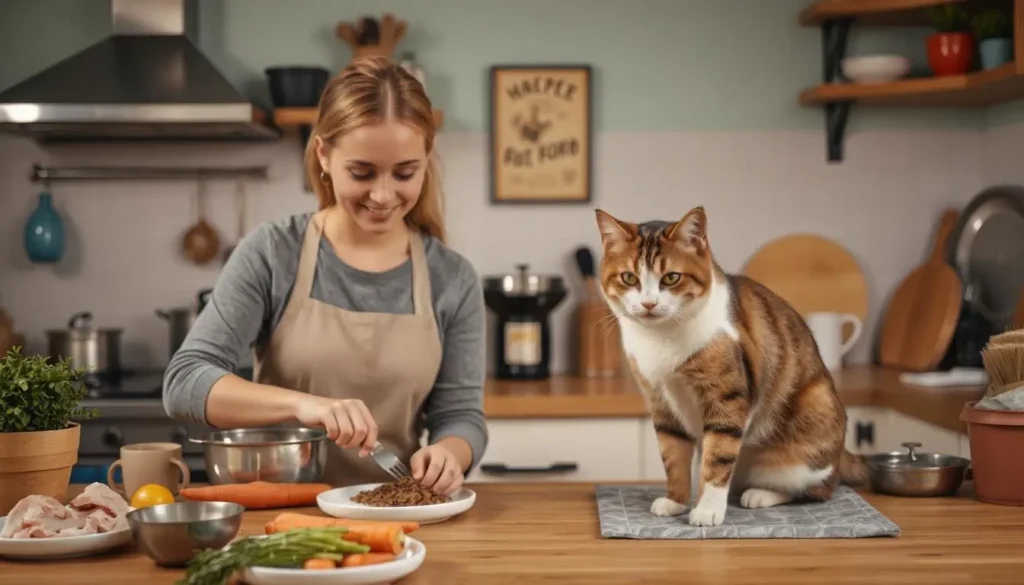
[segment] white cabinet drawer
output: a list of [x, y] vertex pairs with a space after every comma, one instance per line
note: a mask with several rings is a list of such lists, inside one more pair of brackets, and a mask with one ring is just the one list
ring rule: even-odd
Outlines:
[[890, 421], [891, 432], [894, 438], [894, 444], [885, 450], [906, 452], [905, 448], [900, 445], [904, 442], [916, 442], [922, 445], [919, 450], [923, 452], [957, 455], [961, 449], [961, 434], [902, 414], [892, 410]]
[[[568, 481], [606, 482], [639, 480], [641, 466], [639, 457], [641, 440], [637, 418], [594, 419], [533, 419], [488, 421], [489, 443], [481, 463], [467, 478], [468, 482]], [[575, 469], [561, 470], [552, 467], [558, 464], [571, 464]]]

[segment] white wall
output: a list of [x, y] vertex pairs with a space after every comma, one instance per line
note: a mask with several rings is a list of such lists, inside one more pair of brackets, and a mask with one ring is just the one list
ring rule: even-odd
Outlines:
[[[467, 256], [482, 274], [511, 271], [516, 263], [528, 262], [535, 271], [561, 274], [578, 286], [571, 250], [579, 244], [600, 245], [592, 209], [597, 206], [630, 220], [678, 218], [694, 205], [705, 204], [709, 215], [711, 245], [724, 269], [735, 272], [762, 243], [790, 232], [819, 232], [849, 249], [862, 265], [869, 284], [871, 311], [864, 336], [851, 355], [851, 361], [868, 361], [878, 315], [896, 282], [923, 259], [941, 208], [963, 205], [988, 182], [994, 157], [982, 157], [1003, 134], [964, 130], [909, 130], [857, 133], [848, 138], [844, 163], [826, 164], [822, 131], [601, 133], [595, 138], [595, 195], [591, 206], [500, 207], [489, 204], [486, 138], [482, 133], [443, 133], [438, 144], [444, 163], [452, 246]], [[166, 329], [153, 310], [189, 303], [196, 289], [213, 284], [218, 267], [193, 267], [177, 252], [181, 235], [195, 219], [193, 183], [79, 183], [54, 186], [54, 197], [71, 233], [66, 262], [55, 267], [30, 265], [21, 246], [21, 231], [40, 187], [26, 179], [33, 163], [69, 165], [169, 164], [270, 164], [270, 181], [248, 186], [250, 224], [313, 208], [314, 200], [302, 191], [298, 141], [293, 136], [283, 143], [257, 146], [159, 145], [143, 147], [65, 146], [44, 151], [22, 139], [0, 139], [0, 301], [27, 335], [29, 350], [45, 350], [45, 329], [62, 326], [74, 311], [91, 310], [101, 326], [124, 327], [126, 367], [159, 368], [167, 361]], [[226, 239], [234, 237], [233, 184], [222, 181], [211, 185], [210, 217]], [[571, 370], [573, 356], [569, 323], [574, 297], [570, 296], [555, 312], [555, 371]]]

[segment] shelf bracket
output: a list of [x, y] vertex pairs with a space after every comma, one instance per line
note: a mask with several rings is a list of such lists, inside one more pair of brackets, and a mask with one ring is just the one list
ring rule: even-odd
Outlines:
[[[853, 19], [846, 18], [825, 21], [821, 26], [823, 50], [822, 57], [823, 70], [822, 74], [824, 83], [832, 83], [839, 78], [841, 70], [841, 63], [846, 53], [848, 36]], [[827, 162], [838, 162], [843, 160], [843, 145], [851, 102], [825, 104], [827, 152]]]

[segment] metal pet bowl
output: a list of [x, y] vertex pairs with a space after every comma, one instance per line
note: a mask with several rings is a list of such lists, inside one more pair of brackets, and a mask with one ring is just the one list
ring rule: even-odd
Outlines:
[[126, 516], [135, 544], [160, 567], [183, 567], [200, 551], [210, 548], [220, 548], [228, 544], [236, 535], [240, 527], [244, 507], [235, 503], [187, 501], [140, 508], [130, 511]]
[[917, 452], [921, 444], [914, 442], [906, 442], [901, 445], [909, 451], [882, 453], [866, 456], [865, 461], [869, 469], [872, 487], [875, 491], [892, 495], [914, 497], [947, 496], [955, 494], [961, 486], [970, 463], [968, 459], [952, 455]]
[[259, 428], [255, 429], [238, 429], [210, 432], [188, 440], [203, 445], [206, 472], [212, 484], [248, 483], [254, 481], [263, 481], [275, 483], [321, 483], [325, 467], [329, 440], [325, 431], [305, 428]]

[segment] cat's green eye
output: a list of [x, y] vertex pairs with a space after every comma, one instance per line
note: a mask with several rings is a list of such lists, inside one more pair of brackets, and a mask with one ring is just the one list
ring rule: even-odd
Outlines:
[[623, 283], [628, 286], [635, 286], [638, 282], [638, 278], [634, 273], [630, 272], [622, 272], [620, 276]]
[[664, 286], [672, 286], [678, 283], [681, 279], [681, 274], [677, 272], [671, 272], [664, 275], [661, 279], [661, 284]]

